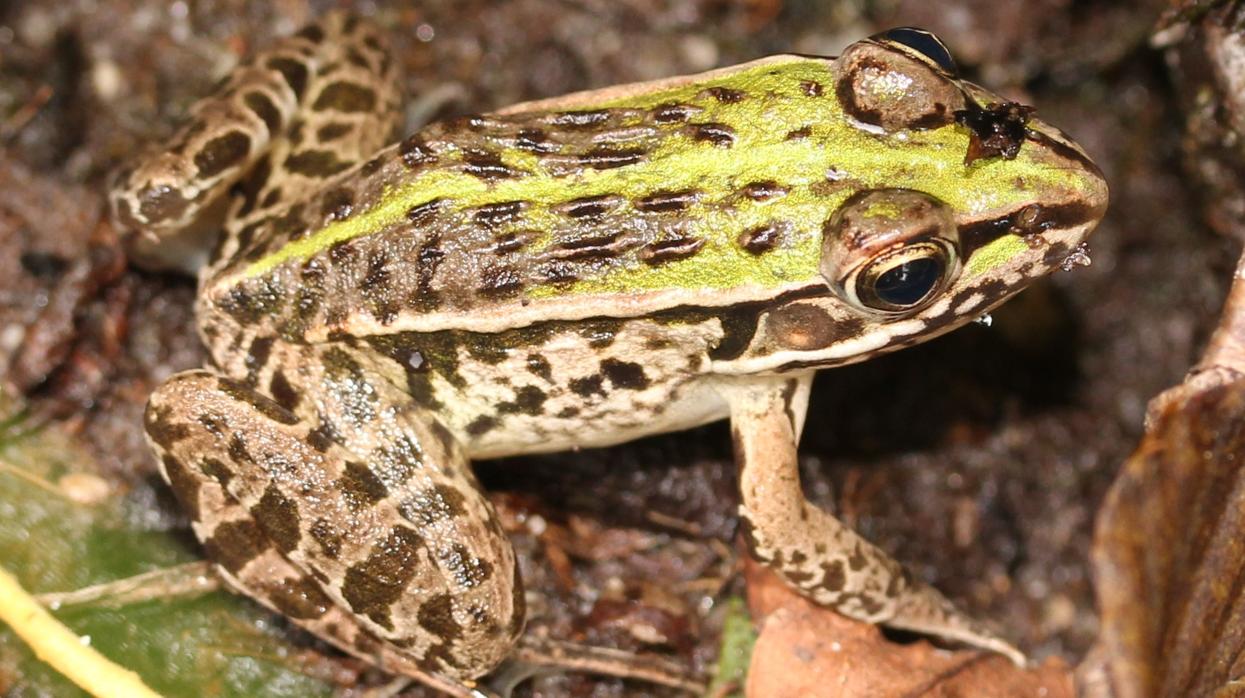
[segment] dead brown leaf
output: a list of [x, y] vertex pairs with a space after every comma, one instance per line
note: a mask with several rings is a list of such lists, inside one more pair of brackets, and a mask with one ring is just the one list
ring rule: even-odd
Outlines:
[[1183, 696], [1242, 695], [1245, 674], [1245, 380], [1203, 391], [1167, 404], [1113, 486], [1099, 515], [1092, 558], [1102, 616], [1100, 642], [1106, 651], [1112, 689], [1117, 698]]
[[1052, 657], [1034, 669], [1018, 668], [1004, 657], [976, 650], [947, 651], [922, 641], [902, 645], [886, 639], [877, 627], [852, 620], [807, 601], [784, 585], [774, 574], [750, 560], [746, 567], [750, 608], [761, 629], [753, 652], [746, 690], [748, 698], [807, 696], [811, 698], [889, 698], [995, 696], [1043, 696], [1047, 698], [1072, 698], [1075, 694], [1071, 672], [1063, 661]]

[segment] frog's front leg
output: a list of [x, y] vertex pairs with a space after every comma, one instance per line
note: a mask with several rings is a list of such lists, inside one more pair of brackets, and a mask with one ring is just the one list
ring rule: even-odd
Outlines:
[[[506, 659], [523, 628], [523, 596], [512, 549], [489, 502], [483, 497], [456, 440], [428, 412], [408, 404], [392, 386], [366, 372], [339, 350], [326, 357], [302, 357], [298, 399], [285, 392], [282, 405], [242, 382], [199, 370], [176, 375], [151, 396], [146, 417], [148, 434], [175, 494], [195, 521], [195, 531], [229, 582], [325, 640], [394, 672], [411, 675], [454, 694], [472, 695], [464, 686]], [[294, 366], [294, 356], [278, 365]]]
[[804, 419], [812, 373], [803, 376], [750, 379], [722, 389], [731, 405], [731, 426], [741, 494], [741, 516], [751, 553], [809, 599], [855, 619], [924, 633], [999, 652], [1022, 664], [1025, 658], [1019, 651], [964, 615], [934, 588], [912, 578], [898, 562], [804, 498], [800, 483], [796, 448]]

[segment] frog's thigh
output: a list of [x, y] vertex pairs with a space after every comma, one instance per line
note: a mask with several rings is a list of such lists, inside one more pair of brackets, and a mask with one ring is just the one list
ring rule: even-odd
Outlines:
[[208, 552], [237, 586], [287, 615], [298, 624], [352, 652], [406, 674], [404, 665], [461, 680], [482, 675], [504, 660], [522, 630], [524, 606], [513, 553], [491, 507], [477, 487], [461, 450], [450, 434], [426, 413], [388, 408], [364, 449], [357, 439], [350, 449], [324, 435], [322, 430], [241, 383], [204, 371], [190, 371], [173, 377], [151, 396], [146, 415], [147, 432], [177, 498], [196, 522], [195, 530]]
[[750, 383], [725, 390], [731, 405], [731, 420], [741, 496], [741, 514], [748, 543], [753, 554], [811, 600], [856, 619], [926, 633], [994, 650], [1023, 662], [1021, 653], [959, 612], [937, 590], [912, 578], [899, 563], [824, 511], [806, 501], [800, 487], [796, 443], [806, 407], [810, 375]]

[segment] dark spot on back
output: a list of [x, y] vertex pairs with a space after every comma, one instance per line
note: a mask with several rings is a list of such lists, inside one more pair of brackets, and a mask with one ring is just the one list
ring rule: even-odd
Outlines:
[[267, 419], [286, 425], [293, 425], [298, 423], [298, 417], [271, 399], [251, 389], [245, 385], [227, 378], [219, 377], [217, 383], [218, 390], [234, 400], [250, 406]]
[[527, 128], [519, 130], [514, 141], [514, 147], [523, 151], [541, 154], [556, 152], [557, 148], [555, 145], [549, 143], [547, 134], [540, 130], [535, 128]]
[[406, 213], [407, 220], [413, 225], [419, 227], [426, 226], [434, 220], [437, 213], [439, 212], [446, 202], [444, 198], [436, 198], [426, 202], [412, 206]]
[[325, 38], [322, 28], [316, 24], [309, 24], [294, 35], [303, 38], [313, 43], [319, 44]]
[[321, 213], [327, 218], [334, 221], [347, 219], [353, 211], [353, 193], [350, 189], [343, 187], [337, 187], [322, 195], [321, 202]]
[[332, 110], [345, 113], [363, 113], [375, 111], [376, 105], [376, 94], [372, 89], [355, 83], [340, 81], [329, 84], [323, 89], [314, 101], [312, 107], [314, 111]]
[[233, 471], [221, 461], [215, 458], [204, 457], [200, 465], [200, 471], [205, 475], [211, 478], [223, 487], [227, 487], [232, 480], [234, 475]]
[[612, 258], [620, 251], [612, 246], [622, 234], [621, 229], [605, 233], [585, 236], [559, 242], [555, 247], [566, 253], [558, 255], [561, 259], [568, 260], [595, 259]]
[[587, 398], [595, 394], [604, 396], [606, 394], [603, 388], [604, 378], [601, 374], [595, 374], [590, 376], [573, 379], [569, 382], [570, 389], [579, 396]]
[[300, 118], [294, 118], [288, 127], [285, 136], [292, 146], [297, 147], [301, 145], [304, 139], [304, 133], [306, 126], [305, 121]]
[[308, 73], [306, 66], [299, 62], [290, 58], [278, 57], [267, 61], [266, 66], [280, 73], [294, 95], [296, 99], [301, 99], [307, 83]]
[[598, 146], [578, 157], [579, 163], [584, 167], [595, 169], [609, 169], [637, 164], [643, 160], [647, 153], [644, 149], [636, 148], [611, 148], [604, 146]]
[[492, 181], [517, 177], [522, 173], [505, 164], [497, 153], [473, 150], [465, 152], [463, 157], [464, 165], [463, 171], [470, 175], [485, 181]]
[[498, 202], [484, 205], [477, 208], [473, 217], [476, 223], [488, 227], [495, 227], [514, 222], [519, 219], [527, 204], [522, 200]]
[[435, 162], [436, 157], [432, 150], [416, 133], [404, 140], [400, 146], [399, 151], [404, 164], [409, 168], [413, 169], [419, 166]]
[[538, 268], [537, 273], [542, 280], [546, 283], [556, 285], [562, 285], [571, 283], [577, 280], [578, 276], [574, 265], [565, 261], [553, 261]]
[[392, 529], [385, 539], [377, 542], [367, 558], [347, 569], [341, 588], [342, 596], [354, 612], [365, 615], [382, 628], [392, 631], [391, 606], [405, 591], [407, 586], [419, 568], [418, 550], [424, 545], [422, 538], [404, 525]]
[[353, 240], [345, 239], [332, 244], [328, 250], [328, 256], [333, 263], [340, 265], [346, 263], [355, 253], [357, 248]]
[[463, 632], [462, 628], [453, 616], [453, 598], [447, 594], [442, 594], [431, 598], [421, 605], [417, 613], [417, 621], [423, 629], [445, 642], [458, 638]]
[[785, 187], [772, 180], [765, 180], [763, 181], [755, 181], [750, 183], [741, 189], [741, 193], [746, 197], [755, 201], [763, 201], [783, 197], [790, 191]]
[[277, 370], [273, 372], [270, 382], [269, 391], [275, 401], [282, 407], [293, 412], [299, 404], [301, 396], [290, 383], [283, 370]]
[[280, 552], [289, 553], [297, 547], [301, 537], [299, 527], [300, 519], [297, 505], [283, 494], [275, 485], [270, 483], [259, 500], [250, 510], [251, 514], [273, 542]]
[[385, 158], [382, 156], [377, 156], [366, 162], [359, 171], [365, 177], [369, 177], [378, 172], [385, 162]]
[[683, 211], [693, 204], [698, 200], [699, 193], [694, 190], [671, 191], [667, 190], [659, 190], [638, 200], [634, 204], [637, 210], [648, 213], [662, 213]]
[[707, 88], [702, 93], [707, 94], [719, 102], [725, 104], [733, 104], [741, 102], [746, 96], [743, 91], [719, 86]]
[[790, 131], [785, 135], [785, 140], [800, 140], [808, 138], [811, 136], [812, 132], [811, 126], [805, 126], [800, 128]]
[[385, 485], [373, 471], [365, 465], [357, 462], [346, 462], [342, 476], [335, 483], [336, 488], [340, 491], [345, 502], [352, 512], [357, 512], [369, 507], [387, 497], [389, 493]]
[[294, 153], [285, 161], [285, 168], [291, 172], [314, 178], [324, 178], [339, 173], [349, 167], [349, 163], [338, 159], [334, 151], [317, 149], [309, 149]]
[[785, 227], [771, 222], [767, 224], [751, 228], [740, 234], [737, 239], [737, 243], [748, 252], [755, 255], [760, 255], [772, 250], [781, 243]]
[[158, 222], [179, 217], [184, 212], [190, 203], [184, 196], [180, 190], [164, 185], [153, 187], [146, 187], [140, 190], [138, 195], [139, 203], [139, 213], [149, 222]]
[[559, 212], [572, 219], [582, 221], [594, 220], [598, 219], [618, 205], [621, 199], [615, 195], [605, 194], [601, 195], [581, 197], [567, 201], [556, 208]]
[[652, 112], [654, 121], [661, 124], [678, 123], [686, 121], [700, 109], [693, 106], [675, 103], [668, 103], [657, 106]]
[[641, 365], [637, 363], [620, 361], [612, 358], [601, 360], [600, 366], [604, 375], [616, 389], [640, 390], [648, 387], [649, 381]]
[[248, 519], [225, 521], [215, 528], [210, 538], [204, 541], [204, 549], [209, 558], [229, 571], [235, 573], [242, 569], [245, 565], [268, 549], [270, 541], [254, 520]]
[[332, 445], [336, 443], [341, 443], [342, 439], [335, 426], [330, 421], [323, 421], [313, 430], [307, 433], [306, 438], [307, 443], [320, 453], [327, 452]]
[[437, 485], [415, 493], [398, 504], [399, 513], [418, 527], [436, 524], [461, 518], [467, 515], [464, 496], [457, 489], [444, 485]]
[[199, 490], [202, 484], [202, 480], [187, 469], [179, 459], [169, 454], [165, 454], [162, 458], [163, 469], [165, 477], [176, 498], [186, 512], [193, 518], [199, 518], [200, 514], [199, 499]]
[[549, 122], [554, 126], [572, 129], [598, 127], [610, 120], [611, 112], [607, 110], [584, 110], [582, 111], [575, 111], [561, 112], [553, 115]]
[[543, 379], [547, 382], [552, 382], [551, 364], [544, 356], [537, 354], [529, 354], [526, 358], [526, 367], [529, 372]]
[[823, 572], [821, 581], [817, 585], [817, 587], [832, 593], [836, 593], [842, 591], [847, 581], [847, 577], [842, 560], [835, 559], [834, 561], [820, 564]]
[[489, 562], [473, 555], [466, 546], [456, 543], [440, 550], [439, 562], [442, 570], [451, 576], [459, 590], [466, 590], [478, 587], [487, 581], [492, 575], [492, 566]]
[[515, 397], [513, 401], [499, 403], [496, 408], [500, 414], [511, 414], [520, 413], [532, 416], [539, 416], [543, 411], [543, 406], [547, 399], [546, 393], [538, 387], [531, 385], [525, 385], [515, 390]]
[[720, 123], [699, 123], [697, 124], [690, 124], [686, 127], [688, 135], [697, 142], [707, 142], [715, 147], [726, 148], [733, 146], [735, 138], [734, 130], [730, 126]]
[[672, 239], [655, 241], [641, 248], [638, 254], [639, 259], [646, 264], [654, 266], [692, 257], [705, 243], [704, 238], [692, 237], [685, 237]]
[[508, 232], [502, 234], [496, 239], [494, 244], [490, 249], [494, 254], [503, 255], [519, 251], [532, 241], [534, 231], [526, 231]]
[[248, 93], [243, 97], [244, 104], [264, 122], [270, 135], [275, 137], [281, 126], [283, 116], [268, 96], [260, 92], [253, 91]]
[[174, 418], [172, 410], [165, 407], [158, 407], [149, 405], [144, 414], [145, 429], [152, 441], [166, 449], [171, 449], [177, 442], [189, 437], [191, 433], [189, 425]]
[[496, 418], [485, 415], [481, 415], [476, 418], [466, 426], [466, 431], [469, 435], [478, 437], [499, 426]]
[[230, 436], [227, 448], [227, 452], [231, 460], [236, 463], [255, 463], [247, 447], [246, 440], [240, 432], [235, 432]]
[[316, 140], [321, 143], [327, 143], [338, 139], [350, 133], [352, 129], [352, 125], [347, 123], [336, 122], [323, 125], [316, 130]]
[[387, 284], [389, 277], [388, 265], [389, 261], [387, 255], [383, 250], [371, 252], [368, 258], [365, 273], [358, 288], [365, 291], [377, 291]]
[[413, 305], [418, 309], [426, 312], [434, 309], [440, 305], [440, 300], [437, 293], [431, 287], [437, 270], [445, 254], [440, 248], [441, 238], [439, 232], [428, 236], [421, 246], [417, 254], [416, 265], [416, 297], [412, 301]]
[[433, 435], [441, 448], [443, 453], [450, 457], [457, 452], [457, 441], [452, 433], [439, 421], [433, 421], [430, 426]]
[[251, 138], [243, 132], [235, 130], [216, 137], [207, 142], [194, 156], [194, 161], [198, 171], [198, 176], [205, 178], [213, 177], [226, 169], [242, 162], [250, 152]]
[[521, 276], [516, 269], [506, 266], [485, 269], [481, 274], [481, 281], [478, 291], [481, 295], [491, 298], [503, 298], [512, 297], [518, 293], [523, 287]]
[[352, 64], [365, 70], [371, 70], [372, 68], [368, 59], [360, 52], [356, 49], [352, 47], [347, 51], [347, 61]]

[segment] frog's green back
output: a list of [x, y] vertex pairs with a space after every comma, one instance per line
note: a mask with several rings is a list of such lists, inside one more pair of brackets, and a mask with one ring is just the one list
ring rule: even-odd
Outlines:
[[[497, 331], [552, 319], [636, 316], [683, 305], [722, 306], [773, 299], [782, 293], [826, 286], [819, 272], [824, 224], [844, 200], [863, 189], [919, 189], [947, 203], [962, 223], [1004, 219], [1045, 193], [1083, 188], [1081, 169], [1055, 166], [1045, 148], [1023, 147], [1016, 159], [991, 158], [964, 165], [971, 134], [959, 124], [888, 134], [849, 115], [836, 91], [835, 62], [828, 59], [781, 57], [688, 79], [606, 92], [564, 111], [535, 110], [458, 119], [430, 126], [330, 186], [319, 197], [255, 235], [212, 286], [218, 305], [242, 319], [276, 315], [286, 336], [321, 338], [337, 331], [359, 334], [458, 329]], [[351, 201], [348, 215], [325, 216], [333, 207], [334, 200]], [[968, 273], [985, 272], [992, 257], [983, 254]], [[291, 307], [273, 308], [289, 298]]]

